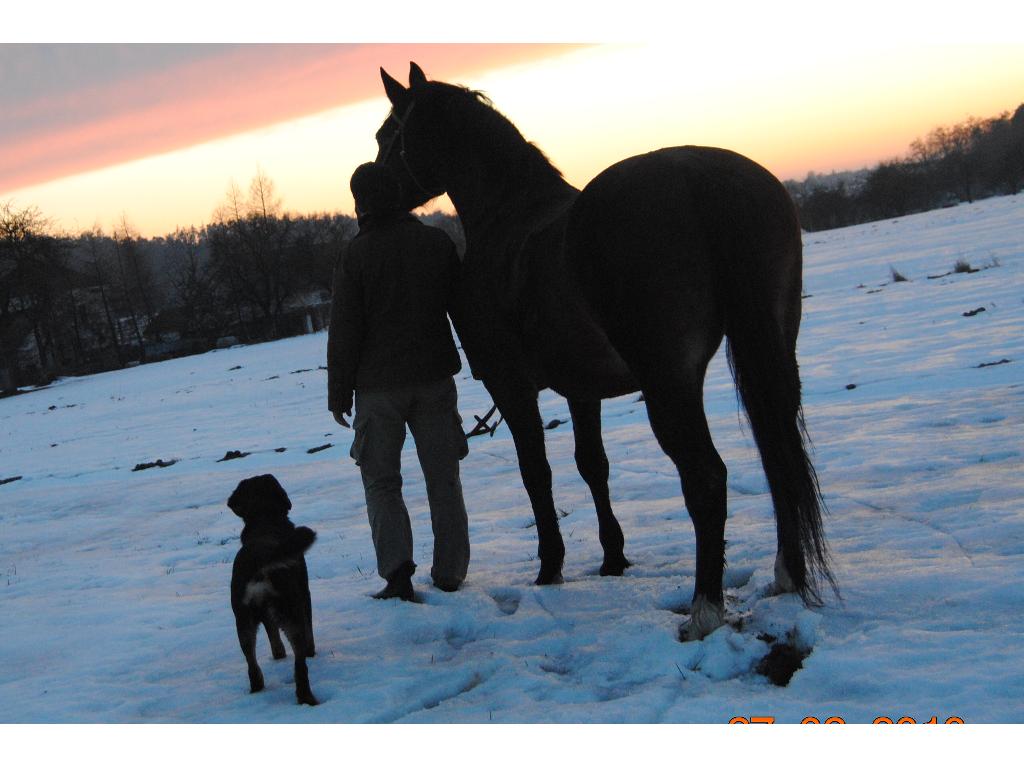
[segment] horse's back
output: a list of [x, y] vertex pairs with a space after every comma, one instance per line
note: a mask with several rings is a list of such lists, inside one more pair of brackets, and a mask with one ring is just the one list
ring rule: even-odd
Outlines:
[[622, 160], [603, 171], [583, 189], [574, 206], [571, 217], [577, 228], [581, 217], [598, 218], [629, 229], [634, 238], [643, 239], [645, 235], [656, 237], [668, 234], [704, 240], [709, 247], [735, 240], [738, 236], [756, 231], [759, 236], [790, 243], [799, 230], [795, 207], [781, 182], [766, 169], [747, 157], [726, 149], [698, 146], [681, 146], [664, 148]]
[[598, 175], [581, 191], [570, 214], [566, 237], [567, 265], [619, 350], [660, 338], [689, 339], [687, 349], [700, 359], [714, 351], [729, 321], [730, 291], [741, 281], [759, 285], [770, 297], [780, 324], [795, 329], [799, 322], [801, 235], [794, 205], [781, 182], [756, 162], [732, 151], [712, 147], [684, 146], [665, 148], [619, 161]]

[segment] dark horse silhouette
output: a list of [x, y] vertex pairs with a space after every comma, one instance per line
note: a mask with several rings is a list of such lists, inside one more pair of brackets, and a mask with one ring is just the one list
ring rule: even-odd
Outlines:
[[702, 402], [704, 372], [724, 337], [728, 339], [728, 359], [759, 450], [775, 508], [778, 537], [775, 577], [778, 590], [798, 592], [808, 603], [819, 603], [822, 577], [835, 589], [822, 527], [820, 489], [806, 450], [795, 349], [801, 313], [802, 242], [794, 206], [780, 181], [751, 160], [724, 149], [690, 146], [666, 148], [621, 161], [605, 170], [580, 191], [568, 184], [549, 160], [477, 91], [428, 79], [413, 62], [407, 88], [380, 69], [392, 110], [377, 133], [378, 158], [402, 174], [409, 210], [447, 191], [465, 229], [467, 248], [452, 318], [475, 378], [482, 380], [511, 430], [537, 526], [540, 569], [536, 584], [560, 583], [564, 555], [536, 395], [549, 386], [568, 400], [574, 431], [576, 464], [594, 496], [604, 557], [601, 575], [621, 575], [630, 564], [623, 554], [624, 538], [609, 501], [607, 460], [601, 437], [600, 400], [642, 390], [655, 437], [679, 470], [684, 498], [696, 531], [696, 580], [687, 635], [700, 638], [724, 622], [723, 588], [726, 506], [726, 468], [712, 442]]

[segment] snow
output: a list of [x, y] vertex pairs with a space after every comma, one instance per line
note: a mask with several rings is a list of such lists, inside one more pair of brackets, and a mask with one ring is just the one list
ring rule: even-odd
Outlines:
[[[804, 317], [799, 348], [807, 422], [830, 515], [825, 522], [844, 599], [811, 611], [791, 595], [771, 596], [776, 537], [767, 487], [721, 353], [709, 372], [705, 395], [713, 436], [729, 470], [727, 609], [732, 622], [698, 643], [676, 638], [693, 591], [694, 540], [674, 468], [657, 446], [636, 395], [605, 402], [604, 427], [613, 502], [633, 565], [621, 579], [598, 576], [601, 554], [590, 494], [574, 468], [571, 423], [546, 432], [566, 552], [565, 585], [536, 588], [535, 532], [508, 428], [473, 440], [462, 470], [473, 544], [469, 578], [459, 593], [443, 594], [429, 584], [431, 538], [422, 480], [410, 439], [402, 456], [416, 544], [418, 605], [368, 598], [379, 587], [358, 470], [347, 455], [352, 433], [335, 425], [326, 409], [323, 333], [57, 382], [51, 387], [0, 401], [0, 480], [21, 477], [0, 487], [0, 722], [241, 723], [543, 722], [724, 723], [737, 716], [774, 716], [779, 723], [834, 716], [861, 723], [880, 717], [1020, 723], [1024, 718], [1024, 482], [1020, 437], [1024, 429], [1024, 196], [1015, 196], [806, 236]], [[310, 661], [310, 678], [321, 707], [295, 705], [291, 661], [273, 662], [264, 635], [257, 645], [267, 690], [251, 696], [227, 595], [241, 523], [224, 504], [239, 479], [266, 472], [275, 473], [293, 500], [292, 520], [320, 534], [308, 556], [318, 656]], [[754, 670], [769, 650], [766, 633], [810, 651], [788, 686], [778, 688]], [[463, 417], [485, 413], [491, 400], [465, 369], [457, 378]], [[562, 398], [542, 393], [543, 420], [570, 418]], [[960, 258], [983, 270], [941, 277]], [[138, 471], [132, 467], [159, 459], [175, 464]], [[244, 459], [217, 462], [230, 450], [250, 452]], [[910, 279], [891, 283], [890, 266]]]

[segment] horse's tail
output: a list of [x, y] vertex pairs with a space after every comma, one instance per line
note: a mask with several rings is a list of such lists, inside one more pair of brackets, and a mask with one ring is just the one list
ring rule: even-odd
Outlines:
[[[807, 453], [807, 437], [801, 402], [801, 385], [795, 351], [795, 336], [799, 321], [800, 285], [774, 290], [779, 281], [752, 264], [752, 273], [731, 263], [726, 287], [726, 311], [727, 359], [758, 448], [774, 504], [778, 535], [778, 546], [786, 569], [784, 574], [776, 563], [776, 575], [780, 588], [798, 592], [807, 604], [821, 604], [820, 582], [826, 581], [838, 598], [839, 592], [830, 567], [830, 558], [823, 529], [822, 511], [826, 509], [813, 465]], [[787, 316], [775, 302], [791, 301], [789, 317], [793, 320], [789, 339], [780, 317]], [[797, 228], [795, 238], [795, 279], [799, 282], [800, 236]], [[766, 263], [755, 257], [750, 260], [762, 266]], [[787, 573], [791, 584], [784, 583]]]

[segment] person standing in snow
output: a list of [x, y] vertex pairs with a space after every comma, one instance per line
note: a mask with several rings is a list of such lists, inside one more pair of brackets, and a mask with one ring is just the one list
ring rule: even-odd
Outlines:
[[400, 182], [390, 169], [377, 163], [364, 163], [354, 171], [350, 182], [360, 230], [336, 263], [327, 350], [328, 406], [338, 424], [346, 427], [355, 402], [354, 437], [350, 454], [360, 468], [379, 573], [388, 583], [374, 598], [415, 600], [411, 579], [416, 568], [409, 516], [402, 494], [401, 454], [408, 426], [413, 436], [427, 491], [434, 541], [431, 575], [435, 587], [454, 592], [466, 577], [470, 555], [467, 520], [458, 463], [469, 452], [458, 409], [454, 375], [462, 368], [447, 315], [460, 264], [453, 241], [442, 230], [424, 225], [401, 205]]

